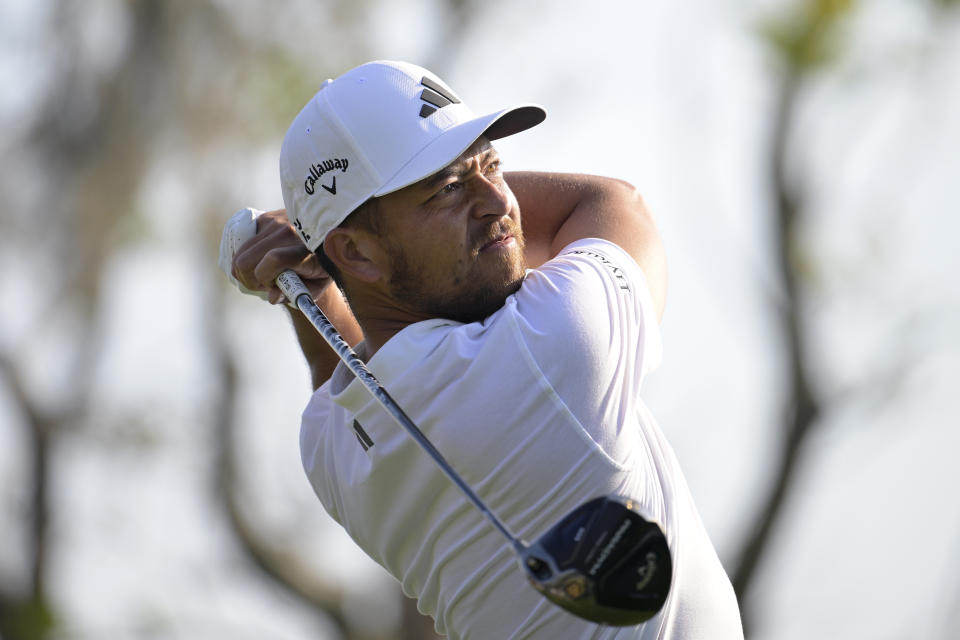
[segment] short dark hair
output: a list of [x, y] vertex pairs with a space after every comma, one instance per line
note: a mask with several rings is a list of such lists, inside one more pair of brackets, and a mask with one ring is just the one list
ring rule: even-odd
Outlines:
[[[375, 197], [371, 197], [349, 214], [337, 228], [358, 229], [375, 234], [380, 234], [382, 230], [381, 222], [379, 218], [379, 200]], [[338, 268], [326, 254], [323, 247], [322, 241], [314, 251], [321, 266], [331, 277], [337, 285], [345, 294], [342, 276]]]

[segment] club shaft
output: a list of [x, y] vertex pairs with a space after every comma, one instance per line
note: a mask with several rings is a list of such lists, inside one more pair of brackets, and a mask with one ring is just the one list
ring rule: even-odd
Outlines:
[[290, 286], [284, 279], [295, 286], [299, 279], [293, 272], [287, 271], [278, 280], [278, 284], [288, 298], [295, 294], [297, 306], [354, 375], [358, 378], [373, 397], [435, 462], [446, 475], [490, 522], [510, 543], [519, 554], [527, 548], [487, 507], [480, 498], [452, 467], [379, 382], [316, 304], [305, 288], [286, 290]]

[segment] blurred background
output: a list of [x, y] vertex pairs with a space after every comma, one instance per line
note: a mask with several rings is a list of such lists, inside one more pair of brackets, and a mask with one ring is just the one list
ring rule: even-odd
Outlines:
[[431, 627], [388, 576], [356, 550], [315, 500], [298, 462], [299, 415], [311, 388], [285, 312], [230, 290], [215, 265], [220, 229], [233, 210], [280, 207], [276, 157], [288, 123], [324, 80], [372, 58], [406, 59], [436, 70], [477, 113], [525, 100], [542, 103], [551, 114], [542, 126], [498, 144], [508, 169], [563, 170], [618, 176], [640, 187], [658, 218], [671, 266], [671, 294], [663, 324], [665, 359], [645, 395], [676, 450], [713, 540], [738, 592], [749, 639], [960, 638], [960, 399], [960, 256], [960, 3], [947, 0], [716, 0], [638, 1], [278, 0], [268, 3], [219, 0], [6, 0], [0, 7], [0, 413], [0, 636], [3, 640], [179, 638], [353, 639], [431, 639]]

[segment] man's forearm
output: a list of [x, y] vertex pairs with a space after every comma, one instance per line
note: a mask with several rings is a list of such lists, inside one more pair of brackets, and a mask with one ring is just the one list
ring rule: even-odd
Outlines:
[[526, 243], [526, 256], [529, 266], [536, 267], [557, 255], [564, 246], [579, 239], [593, 237], [610, 240], [633, 256], [645, 273], [659, 316], [662, 312], [665, 300], [667, 272], [663, 249], [655, 223], [638, 191], [627, 183], [617, 179], [578, 174], [531, 172], [509, 172], [505, 177], [519, 204]]
[[[339, 361], [339, 357], [305, 316], [299, 310], [289, 309], [298, 341], [309, 366], [313, 389], [317, 389], [329, 378]], [[355, 347], [363, 338], [362, 331], [342, 294], [336, 286], [330, 284], [317, 299], [317, 304], [341, 335], [351, 347]]]
[[505, 178], [520, 207], [522, 224], [526, 245], [525, 252], [528, 265], [533, 269], [555, 256], [552, 247], [556, 233], [582, 198], [582, 179], [578, 176], [554, 173], [524, 171], [506, 173]]
[[[596, 223], [602, 222], [598, 211], [607, 204], [604, 218], [621, 215], [625, 212], [613, 209], [608, 201], [611, 195], [634, 190], [629, 185], [617, 179], [581, 174], [524, 171], [507, 173], [505, 177], [520, 206], [524, 234], [527, 244], [527, 258], [530, 266], [537, 266], [553, 257], [568, 243], [576, 239], [563, 230], [569, 230], [571, 221], [587, 218]], [[598, 236], [601, 232], [599, 224], [594, 224], [597, 230], [593, 233], [589, 226], [582, 227], [583, 237]]]

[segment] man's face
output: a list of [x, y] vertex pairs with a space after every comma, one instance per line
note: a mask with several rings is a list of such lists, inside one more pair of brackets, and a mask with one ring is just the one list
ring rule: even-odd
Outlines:
[[504, 304], [506, 297], [519, 288], [526, 269], [519, 207], [503, 176], [497, 151], [482, 138], [455, 161], [436, 174], [404, 189], [380, 198], [379, 216], [382, 221], [383, 246], [390, 260], [389, 293], [399, 306], [423, 318], [443, 317], [463, 322], [478, 321], [490, 315]]

